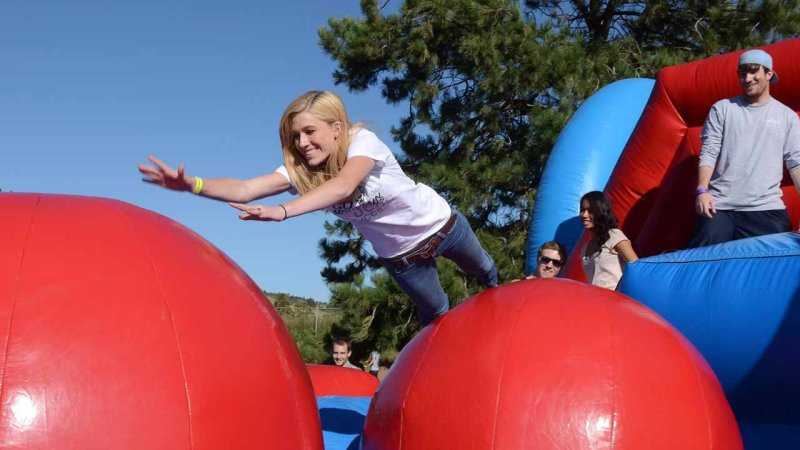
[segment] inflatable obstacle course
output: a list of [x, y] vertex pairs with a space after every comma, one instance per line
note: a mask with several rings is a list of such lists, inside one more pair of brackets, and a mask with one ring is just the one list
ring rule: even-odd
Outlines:
[[[800, 386], [798, 372], [798, 237], [792, 233], [655, 256], [685, 246], [692, 220], [692, 193], [701, 124], [712, 102], [739, 92], [732, 72], [738, 52], [662, 70], [655, 83], [643, 80], [622, 83], [603, 94], [615, 98], [630, 93], [628, 114], [615, 119], [620, 126], [604, 157], [612, 162], [597, 171], [591, 164], [576, 190], [574, 178], [548, 175], [560, 164], [549, 165], [544, 180], [567, 180], [575, 202], [555, 198], [551, 204], [576, 208], [580, 190], [604, 187], [626, 232], [642, 256], [654, 256], [630, 265], [620, 288], [639, 303], [619, 294], [564, 280], [532, 280], [501, 286], [475, 296], [429, 326], [407, 346], [371, 401], [363, 435], [366, 448], [547, 448], [558, 447], [742, 449], [737, 416], [747, 449], [794, 448], [800, 439], [795, 405]], [[0, 441], [4, 447], [37, 448], [321, 448], [326, 444], [358, 448], [359, 423], [365, 416], [367, 396], [313, 395], [331, 387], [314, 383], [285, 327], [252, 281], [227, 257], [189, 230], [161, 216], [118, 201], [96, 198], [33, 194], [0, 194], [0, 270], [0, 321], [3, 325], [3, 401], [0, 407]], [[782, 77], [773, 94], [795, 110], [800, 109], [800, 39], [767, 46]], [[541, 233], [560, 233], [571, 216], [561, 210], [552, 222], [531, 232], [530, 244], [551, 239]], [[784, 179], [784, 198], [797, 228], [800, 202], [790, 183]], [[582, 239], [573, 235], [570, 276], [581, 278], [576, 256]], [[549, 214], [546, 198], [539, 198], [535, 220]], [[688, 336], [691, 343], [642, 303], [650, 306]], [[574, 124], [575, 146], [588, 131]], [[349, 420], [328, 421], [334, 408]], [[541, 195], [562, 190], [558, 185], [541, 189]], [[597, 133], [614, 128], [592, 122]]]
[[[755, 238], [684, 252], [693, 225], [694, 203], [701, 128], [713, 102], [742, 93], [734, 70], [741, 51], [661, 69], [637, 124], [618, 158], [616, 149], [610, 146], [606, 156], [615, 163], [608, 180], [598, 180], [596, 175], [589, 176], [591, 187], [575, 180], [540, 191], [537, 205], [552, 203], [549, 192], [568, 192], [577, 199], [555, 208], [535, 210], [534, 222], [559, 217], [546, 228], [533, 229], [528, 242], [529, 260], [543, 241], [561, 237], [573, 248], [565, 274], [571, 279], [584, 279], [580, 263], [580, 250], [588, 236], [551, 233], [569, 227], [569, 207], [575, 217], [578, 212], [577, 198], [588, 190], [603, 188], [611, 200], [624, 232], [631, 238], [638, 255], [647, 257], [629, 266], [618, 290], [654, 309], [685, 334], [710, 362], [720, 379], [741, 426], [747, 449], [791, 449], [800, 441], [800, 426], [795, 407], [800, 385], [800, 363], [794, 349], [800, 347], [800, 334], [795, 312], [799, 301], [797, 283], [800, 276], [797, 259], [800, 248], [797, 235], [792, 233]], [[796, 111], [800, 111], [800, 39], [789, 39], [763, 48], [771, 54], [781, 81], [770, 88], [771, 95]], [[787, 173], [781, 185], [794, 230], [800, 221], [800, 197]], [[569, 165], [548, 165], [543, 179], [569, 179]], [[556, 148], [551, 158], [558, 158], [562, 149]], [[579, 152], [577, 140], [570, 152]], [[585, 133], [603, 125], [593, 124]], [[582, 130], [572, 130], [579, 137]]]

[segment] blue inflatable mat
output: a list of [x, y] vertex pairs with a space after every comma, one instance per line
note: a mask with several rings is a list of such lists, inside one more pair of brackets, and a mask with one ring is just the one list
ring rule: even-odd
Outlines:
[[[769, 437], [774, 440], [791, 435], [793, 444], [785, 447], [767, 444], [773, 448], [796, 448], [797, 428], [800, 424], [800, 291], [800, 233], [781, 233], [649, 257], [628, 265], [618, 290], [652, 308], [685, 335], [704, 356], [717, 375], [743, 428], [746, 442], [779, 424], [781, 432]], [[749, 444], [746, 448], [765, 448]]]
[[316, 398], [321, 421], [325, 450], [356, 450], [360, 448], [361, 436], [371, 398], [367, 397], [325, 396]]

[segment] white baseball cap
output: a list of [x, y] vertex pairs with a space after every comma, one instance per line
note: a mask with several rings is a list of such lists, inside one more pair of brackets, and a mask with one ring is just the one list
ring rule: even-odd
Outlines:
[[765, 51], [758, 49], [752, 49], [741, 54], [738, 65], [754, 64], [758, 64], [773, 72], [773, 75], [770, 82], [772, 85], [778, 81], [778, 74], [773, 69], [773, 61], [771, 56]]

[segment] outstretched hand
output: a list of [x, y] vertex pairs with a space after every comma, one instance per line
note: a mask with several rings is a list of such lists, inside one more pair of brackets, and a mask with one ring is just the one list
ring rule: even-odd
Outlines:
[[243, 212], [244, 213], [239, 215], [239, 218], [243, 220], [278, 221], [283, 221], [286, 217], [286, 213], [284, 208], [280, 206], [254, 205], [251, 205], [229, 202], [229, 205]]
[[184, 164], [180, 164], [177, 170], [170, 167], [152, 155], [148, 155], [148, 159], [153, 165], [139, 164], [138, 167], [143, 176], [142, 181], [160, 186], [168, 189], [180, 191], [191, 191], [194, 182], [186, 177]]

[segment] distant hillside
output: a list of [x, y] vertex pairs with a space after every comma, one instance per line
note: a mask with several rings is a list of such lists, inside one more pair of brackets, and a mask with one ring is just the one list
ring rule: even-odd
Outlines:
[[264, 291], [264, 295], [269, 299], [285, 323], [298, 347], [305, 362], [310, 363], [323, 363], [329, 361], [330, 356], [325, 347], [325, 338], [331, 329], [331, 325], [339, 321], [342, 315], [341, 309], [335, 308], [329, 308], [327, 303], [316, 301], [310, 298], [299, 297], [284, 293], [270, 293]]
[[267, 298], [275, 305], [282, 304], [280, 305], [286, 304], [303, 303], [313, 307], [319, 303], [320, 307], [327, 305], [327, 303], [317, 301], [311, 298], [300, 297], [285, 293], [273, 293], [262, 291]]

